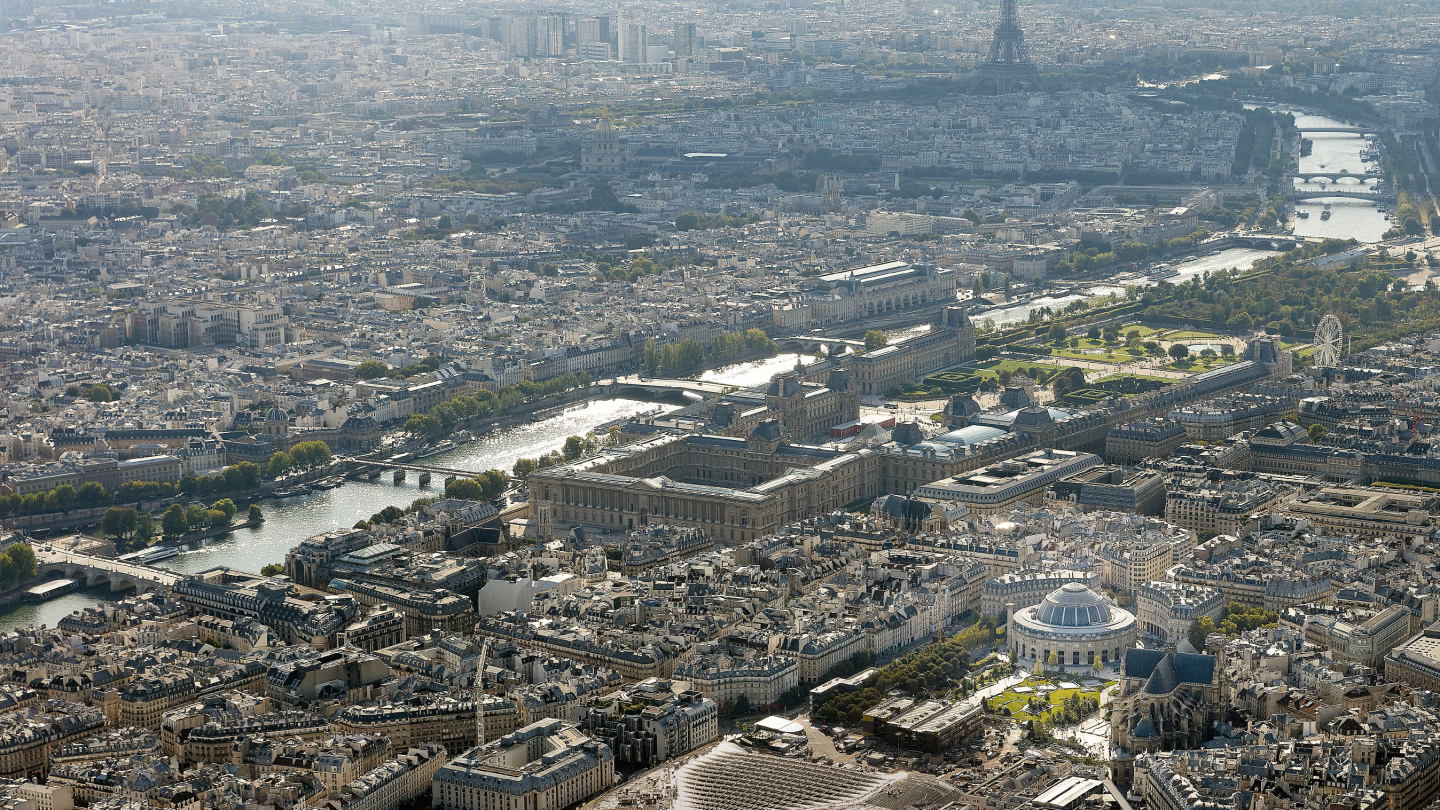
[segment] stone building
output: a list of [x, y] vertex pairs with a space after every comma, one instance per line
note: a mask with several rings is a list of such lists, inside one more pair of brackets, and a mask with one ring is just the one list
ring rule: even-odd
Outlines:
[[1126, 652], [1121, 669], [1121, 685], [1111, 704], [1111, 742], [1117, 751], [1112, 760], [1112, 776], [1118, 784], [1128, 785], [1133, 777], [1133, 755], [1141, 753], [1199, 747], [1210, 737], [1212, 724], [1222, 718], [1223, 705], [1217, 660], [1214, 656], [1132, 648]]
[[916, 380], [926, 375], [974, 359], [975, 329], [960, 307], [947, 307], [942, 310], [936, 329], [910, 339], [856, 355], [849, 363], [860, 394], [880, 394], [902, 383]]
[[1135, 643], [1136, 635], [1136, 619], [1131, 613], [1109, 603], [1105, 598], [1079, 583], [1068, 583], [1049, 594], [1040, 605], [1017, 610], [1009, 616], [1007, 635], [1009, 645], [1021, 657], [1049, 663], [1053, 654], [1059, 666], [1088, 669], [1097, 656], [1105, 664], [1116, 660]]
[[432, 779], [433, 806], [442, 810], [523, 810], [570, 807], [612, 786], [614, 777], [614, 757], [609, 747], [582, 734], [576, 726], [553, 718], [534, 723], [489, 743], [468, 750], [438, 770]]

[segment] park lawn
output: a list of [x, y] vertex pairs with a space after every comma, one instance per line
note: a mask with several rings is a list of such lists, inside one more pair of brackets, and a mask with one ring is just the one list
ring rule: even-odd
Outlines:
[[1220, 357], [1210, 360], [1192, 360], [1188, 366], [1182, 366], [1177, 363], [1168, 364], [1163, 368], [1190, 373], [1202, 373], [1231, 364], [1239, 360], [1238, 356], [1232, 359], [1227, 359]]
[[1068, 349], [1057, 349], [1051, 356], [1056, 357], [1062, 357], [1072, 359], [1114, 364], [1121, 364], [1140, 359], [1126, 353], [1121, 349], [1115, 352], [1113, 357], [1102, 354], [1086, 354], [1080, 351]]
[[1177, 380], [1169, 378], [1152, 375], [1148, 375], [1125, 372], [1113, 374], [1091, 381], [1094, 383], [1119, 380], [1125, 378], [1135, 378], [1135, 379], [1156, 381], [1171, 384], [1175, 384]]
[[1174, 342], [1184, 342], [1220, 340], [1221, 336], [1217, 334], [1193, 330], [1177, 330], [1172, 332], [1166, 333], [1161, 336], [1162, 340]]
[[[1050, 715], [1052, 711], [1045, 712], [1040, 715], [1032, 714], [1024, 709], [1030, 695], [1014, 691], [1016, 686], [987, 700], [993, 711], [999, 711], [1004, 708], [1008, 708], [1012, 718], [1018, 721], [1036, 721]], [[1098, 702], [1100, 693], [1114, 685], [1116, 681], [1106, 680], [1099, 688], [1057, 689], [1050, 693], [1050, 705], [1057, 707], [1062, 706], [1065, 700], [1074, 695], [1094, 698]], [[1044, 682], [1031, 676], [1016, 687], [1029, 686], [1033, 688], [1038, 684]], [[1065, 681], [1094, 676], [1088, 675], [1067, 676], [1055, 680]]]
[[1026, 371], [1033, 366], [1055, 365], [1053, 362], [1049, 363], [1043, 362], [1048, 356], [1038, 356], [1033, 360], [1022, 361], [1005, 358], [991, 360], [977, 365], [974, 374], [983, 378], [996, 379], [1000, 371], [1007, 371], [1012, 374], [1018, 371]]
[[1120, 327], [1118, 331], [1122, 338], [1126, 336], [1132, 331], [1139, 331], [1142, 340], [1148, 339], [1164, 330], [1159, 328], [1151, 327], [1138, 323], [1131, 323]]

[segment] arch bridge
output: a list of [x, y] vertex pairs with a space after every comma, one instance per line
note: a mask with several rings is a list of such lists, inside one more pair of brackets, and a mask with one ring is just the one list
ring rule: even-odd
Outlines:
[[35, 550], [37, 561], [37, 577], [53, 579], [61, 578], [81, 580], [86, 588], [108, 584], [111, 593], [134, 589], [138, 595], [161, 588], [170, 588], [182, 578], [181, 574], [163, 568], [73, 552], [59, 551], [41, 546]]
[[736, 386], [722, 383], [696, 380], [649, 378], [632, 375], [597, 382], [605, 393], [614, 396], [627, 396], [658, 401], [672, 401], [689, 404], [726, 393]]
[[847, 347], [856, 352], [864, 351], [865, 346], [864, 341], [860, 340], [812, 335], [797, 335], [776, 339], [776, 347], [782, 351], [795, 351], [799, 353], [812, 353], [817, 349], [823, 349], [828, 356], [837, 356], [843, 353]]
[[1322, 190], [1311, 190], [1287, 189], [1284, 196], [1288, 199], [1297, 200], [1310, 200], [1324, 198], [1344, 198], [1359, 199], [1369, 201], [1379, 201], [1384, 199], [1384, 193], [1377, 190], [1363, 191], [1345, 190], [1330, 188]]
[[1382, 180], [1384, 175], [1374, 172], [1360, 172], [1356, 173], [1341, 171], [1326, 171], [1322, 170], [1309, 172], [1290, 172], [1289, 177], [1293, 180], [1297, 180], [1308, 183], [1312, 183], [1318, 180], [1327, 180], [1331, 182], [1336, 182], [1347, 179], [1354, 179], [1363, 182], [1371, 180]]

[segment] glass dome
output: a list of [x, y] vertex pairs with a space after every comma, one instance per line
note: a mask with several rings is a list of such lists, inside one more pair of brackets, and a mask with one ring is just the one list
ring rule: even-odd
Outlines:
[[1111, 611], [1104, 598], [1080, 583], [1068, 583], [1047, 596], [1036, 613], [1039, 623], [1060, 627], [1087, 627], [1107, 624], [1111, 619]]

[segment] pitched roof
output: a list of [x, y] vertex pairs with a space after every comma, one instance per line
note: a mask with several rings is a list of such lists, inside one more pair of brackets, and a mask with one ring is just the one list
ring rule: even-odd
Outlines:
[[1170, 653], [1159, 650], [1150, 650], [1131, 648], [1125, 651], [1123, 670], [1125, 677], [1146, 679], [1145, 691], [1154, 694], [1165, 694], [1183, 683], [1209, 684], [1214, 681], [1215, 669], [1215, 660], [1213, 656], [1200, 654]]

